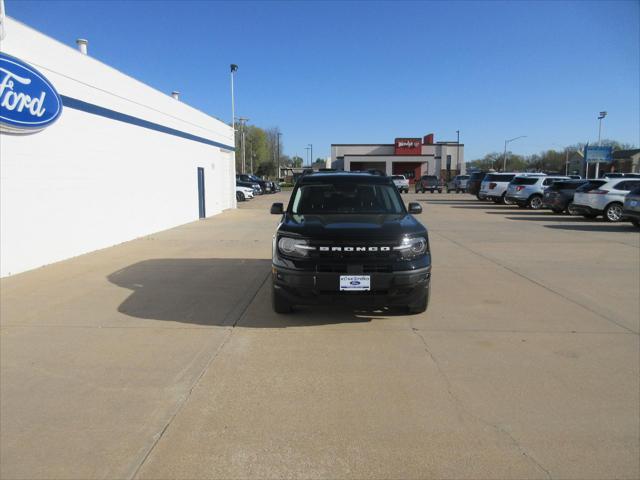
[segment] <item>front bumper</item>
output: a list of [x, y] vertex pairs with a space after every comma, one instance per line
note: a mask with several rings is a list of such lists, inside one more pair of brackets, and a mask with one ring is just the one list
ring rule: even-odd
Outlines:
[[285, 268], [273, 265], [272, 276], [273, 287], [293, 305], [300, 305], [335, 304], [361, 306], [405, 306], [419, 302], [422, 297], [429, 291], [431, 276], [431, 266], [415, 270], [391, 272], [373, 272], [369, 274], [371, 279], [371, 290], [363, 292], [344, 292], [339, 290], [340, 275], [345, 273], [304, 271]]
[[640, 211], [636, 210], [632, 210], [627, 208], [628, 209], [623, 209], [623, 210], [622, 214], [624, 219], [629, 220], [635, 219], [636, 220], [640, 220]]
[[576, 214], [581, 215], [602, 215], [604, 211], [596, 209], [595, 209], [590, 206], [577, 204], [574, 203], [572, 206], [572, 209]]

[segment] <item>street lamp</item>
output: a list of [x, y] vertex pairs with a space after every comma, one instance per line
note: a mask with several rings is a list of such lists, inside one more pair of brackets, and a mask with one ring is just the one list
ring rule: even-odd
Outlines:
[[312, 166], [313, 162], [313, 146], [312, 144], [308, 144], [308, 145], [310, 149], [310, 162], [309, 166]]
[[511, 139], [505, 140], [504, 150], [503, 161], [503, 172], [506, 171], [507, 147], [508, 143], [510, 143], [521, 138], [525, 138], [528, 136], [524, 135], [526, 136], [521, 136], [515, 137]]
[[599, 121], [599, 125], [598, 144], [600, 147], [601, 143], [601, 128], [602, 120], [607, 116], [607, 112], [605, 111], [601, 111], [600, 113], [599, 111], [599, 116], [597, 118]]

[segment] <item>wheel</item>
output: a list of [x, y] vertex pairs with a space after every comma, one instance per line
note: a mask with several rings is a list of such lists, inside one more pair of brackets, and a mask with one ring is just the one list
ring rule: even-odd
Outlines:
[[480, 196], [481, 195], [477, 194], [476, 195], [477, 200], [481, 200]]
[[458, 188], [456, 188], [456, 194], [459, 194], [460, 193], [460, 189]]
[[622, 204], [615, 202], [610, 204], [605, 208], [603, 216], [606, 221], [611, 222], [619, 222], [622, 218]]
[[280, 314], [284, 314], [292, 312], [292, 307], [290, 303], [272, 286], [272, 307], [275, 312]]
[[238, 202], [246, 201], [245, 200], [245, 196], [242, 191], [241, 193], [240, 191], [236, 192], [236, 198]]
[[541, 209], [543, 205], [543, 201], [541, 196], [539, 195], [534, 195], [528, 199], [528, 206], [532, 209], [536, 210]]
[[438, 189], [438, 193], [440, 193], [440, 194], [444, 191], [442, 189]]
[[515, 203], [512, 201], [507, 199], [506, 196], [506, 191], [505, 194], [503, 198], [504, 198], [504, 204], [508, 205], [512, 205]]
[[434, 193], [434, 189], [431, 189], [430, 192], [431, 193], [433, 194]]
[[407, 308], [409, 314], [417, 314], [422, 313], [426, 311], [428, 306], [430, 293], [428, 287], [425, 291], [424, 295], [420, 298], [418, 302], [408, 305]]

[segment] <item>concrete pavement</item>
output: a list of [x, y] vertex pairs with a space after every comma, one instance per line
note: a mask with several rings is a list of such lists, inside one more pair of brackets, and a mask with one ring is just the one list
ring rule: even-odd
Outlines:
[[352, 311], [330, 307], [300, 309], [291, 316], [276, 315], [270, 309], [268, 280], [271, 237], [278, 217], [268, 215], [268, 203], [287, 198], [285, 193], [257, 198], [222, 215], [2, 280], [0, 478], [640, 478], [639, 346], [640, 234], [629, 225], [614, 225], [478, 202], [465, 195], [404, 195], [423, 204], [422, 221], [429, 227], [434, 261], [433, 293], [427, 314], [408, 316], [396, 311]]

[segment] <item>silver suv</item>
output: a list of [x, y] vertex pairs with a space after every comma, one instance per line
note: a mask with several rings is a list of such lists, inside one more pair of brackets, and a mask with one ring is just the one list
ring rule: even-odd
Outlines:
[[[631, 190], [640, 187], [640, 179], [630, 178], [623, 178], [609, 179], [605, 178], [600, 180], [594, 185], [588, 184], [577, 189], [574, 198], [572, 206], [572, 211], [587, 218], [593, 218], [602, 215], [606, 221], [615, 222], [622, 220], [623, 216], [623, 205], [625, 197]], [[603, 184], [597, 184], [604, 181]]]
[[555, 180], [569, 180], [568, 176], [544, 176], [518, 175], [509, 184], [505, 196], [507, 203], [516, 203], [520, 208], [529, 207], [535, 210], [539, 209], [543, 207], [543, 198], [544, 192]]
[[457, 193], [466, 192], [467, 182], [469, 178], [469, 175], [457, 175], [447, 184], [446, 188], [448, 193], [453, 190]]
[[518, 173], [488, 173], [484, 178], [481, 184], [478, 198], [491, 200], [497, 203], [504, 203], [504, 196], [509, 183]]

